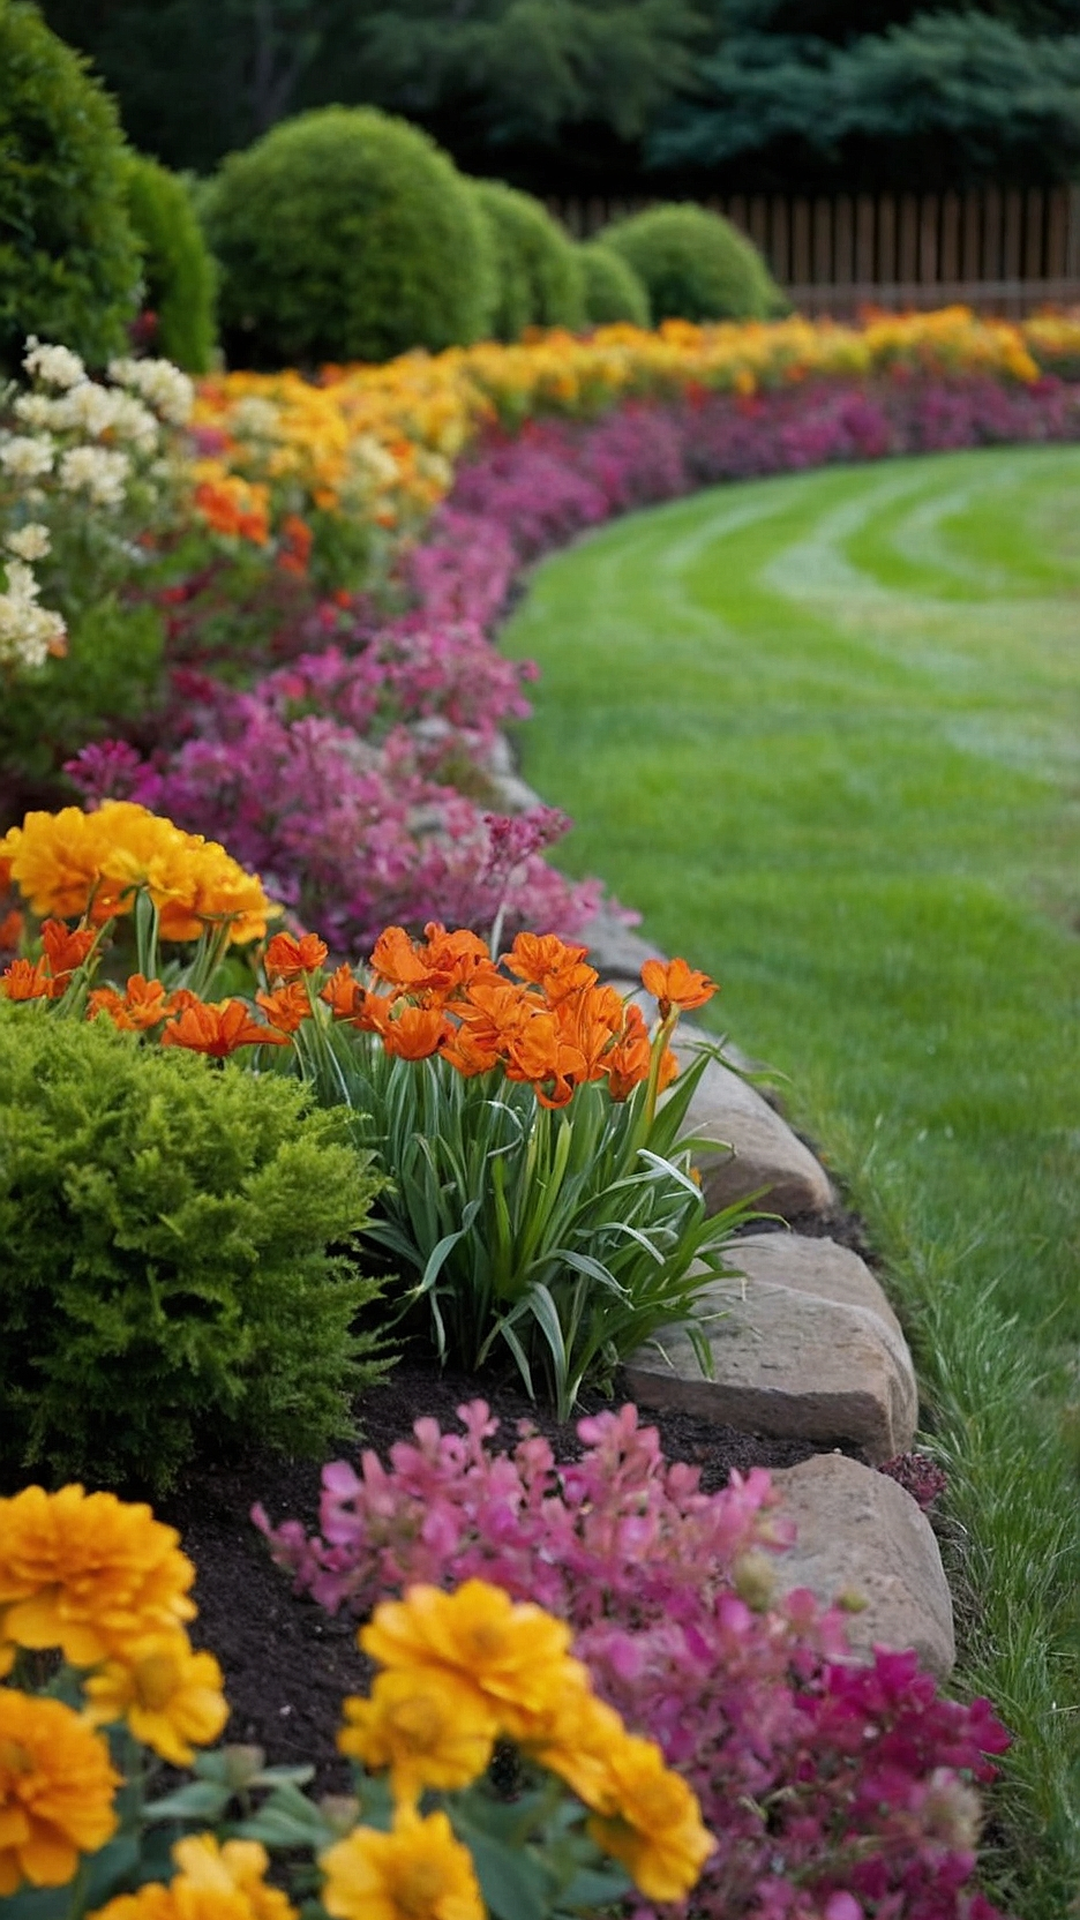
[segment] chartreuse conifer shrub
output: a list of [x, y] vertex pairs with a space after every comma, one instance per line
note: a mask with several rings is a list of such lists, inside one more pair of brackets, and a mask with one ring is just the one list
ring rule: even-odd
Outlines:
[[64, 343], [97, 365], [125, 349], [127, 327], [138, 311], [141, 279], [140, 256], [124, 198], [124, 140], [112, 101], [89, 74], [84, 61], [48, 29], [35, 7], [20, 0], [0, 0], [0, 371], [14, 372], [28, 334]]
[[608, 225], [599, 237], [631, 267], [647, 289], [654, 325], [669, 317], [698, 322], [728, 319], [763, 319], [787, 312], [787, 303], [756, 248], [724, 218], [698, 205], [673, 203], [655, 207]]
[[527, 326], [582, 328], [586, 321], [584, 278], [577, 247], [537, 199], [497, 181], [473, 181], [473, 192], [490, 229], [497, 271], [498, 293], [490, 327], [496, 339], [516, 341]]
[[7, 1469], [163, 1489], [201, 1441], [228, 1446], [245, 1436], [295, 1454], [315, 1454], [350, 1433], [349, 1399], [382, 1371], [370, 1334], [354, 1324], [378, 1288], [357, 1272], [354, 1249], [378, 1183], [329, 1113], [312, 1111], [299, 1084], [190, 1054], [147, 1047], [104, 1024], [52, 1019], [36, 1006], [0, 1003], [0, 1452]]
[[627, 321], [646, 329], [650, 323], [649, 297], [643, 282], [628, 262], [613, 248], [598, 239], [578, 245], [577, 255], [583, 273], [586, 320], [592, 327]]
[[127, 208], [143, 254], [144, 304], [158, 319], [153, 349], [190, 374], [209, 372], [216, 342], [216, 270], [184, 180], [145, 155], [130, 154], [125, 165]]
[[495, 292], [489, 235], [469, 185], [425, 132], [375, 110], [329, 107], [282, 122], [246, 151], [227, 157], [204, 204], [208, 235], [222, 270], [221, 315], [228, 357], [235, 364], [278, 366], [284, 362], [381, 361], [418, 346], [433, 350], [476, 341], [487, 331]]

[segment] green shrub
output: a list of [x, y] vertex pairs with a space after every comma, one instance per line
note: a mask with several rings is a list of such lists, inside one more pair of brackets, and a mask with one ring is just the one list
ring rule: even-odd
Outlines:
[[787, 303], [755, 247], [721, 216], [693, 204], [670, 204], [655, 207], [609, 225], [599, 237], [628, 263], [646, 287], [655, 325], [668, 317], [700, 321], [727, 319], [763, 319], [787, 312]]
[[15, 370], [28, 333], [66, 344], [97, 365], [126, 347], [126, 327], [139, 310], [140, 255], [124, 203], [124, 141], [113, 104], [88, 73], [84, 62], [48, 29], [34, 7], [17, 0], [0, 0], [0, 369]]
[[209, 239], [222, 267], [221, 316], [230, 361], [254, 365], [361, 359], [379, 361], [419, 346], [433, 350], [476, 341], [487, 329], [494, 293], [489, 237], [469, 186], [426, 133], [374, 110], [332, 107], [308, 113], [279, 125], [245, 152], [228, 157], [204, 203]]
[[377, 1289], [355, 1271], [349, 1252], [378, 1184], [339, 1133], [335, 1115], [312, 1112], [299, 1085], [193, 1055], [142, 1047], [135, 1036], [54, 1016], [40, 1006], [0, 1004], [0, 1440], [9, 1466], [163, 1489], [203, 1436], [218, 1444], [250, 1439], [313, 1456], [349, 1433], [348, 1397], [381, 1370], [367, 1355], [372, 1337], [351, 1330], [356, 1314]]
[[215, 344], [216, 270], [184, 181], [148, 157], [134, 154], [128, 157], [125, 172], [128, 213], [143, 251], [144, 305], [158, 316], [154, 349], [191, 374], [209, 372]]
[[643, 282], [628, 262], [613, 248], [600, 241], [592, 241], [578, 246], [578, 258], [583, 271], [586, 318], [589, 324], [596, 326], [624, 321], [647, 328], [650, 323], [649, 297]]
[[516, 341], [528, 325], [580, 329], [586, 322], [583, 273], [575, 244], [536, 198], [495, 181], [472, 182], [475, 197], [490, 228], [497, 268], [498, 296], [490, 327], [496, 339]]

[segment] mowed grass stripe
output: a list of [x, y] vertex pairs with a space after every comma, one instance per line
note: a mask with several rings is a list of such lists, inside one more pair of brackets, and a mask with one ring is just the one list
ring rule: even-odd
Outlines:
[[535, 717], [521, 733], [525, 776], [577, 821], [562, 862], [575, 873], [596, 872], [643, 913], [649, 935], [724, 982], [714, 1023], [789, 1078], [789, 1102], [871, 1219], [920, 1362], [928, 1424], [950, 1470], [951, 1559], [964, 1639], [960, 1686], [990, 1692], [1018, 1736], [996, 1812], [995, 1890], [1028, 1920], [1057, 1920], [1079, 1886], [1077, 1604], [1080, 1550], [1073, 1406], [1080, 1401], [1080, 542], [1080, 450], [1036, 448], [951, 455], [769, 480], [705, 493], [611, 525], [539, 567], [504, 640], [509, 652], [540, 661]]

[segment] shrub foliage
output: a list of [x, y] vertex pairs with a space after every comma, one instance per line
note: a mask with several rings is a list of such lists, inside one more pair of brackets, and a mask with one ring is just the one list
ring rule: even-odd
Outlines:
[[0, 1241], [6, 1253], [0, 1299], [0, 1445], [10, 1464], [65, 1475], [167, 1486], [202, 1435], [229, 1442], [246, 1433], [292, 1452], [315, 1452], [349, 1429], [348, 1397], [380, 1370], [370, 1356], [372, 1338], [351, 1325], [376, 1288], [356, 1272], [350, 1253], [377, 1183], [326, 1114], [310, 1113], [300, 1087], [186, 1054], [139, 1048], [137, 1037], [4, 1004], [0, 1009]]
[[221, 313], [229, 357], [242, 364], [386, 359], [419, 346], [434, 350], [479, 339], [488, 325], [494, 289], [487, 230], [470, 188], [436, 144], [416, 128], [371, 109], [326, 108], [280, 124], [250, 148], [226, 159], [206, 206], [209, 238], [222, 266]]
[[143, 251], [144, 305], [157, 316], [156, 349], [187, 372], [197, 374], [209, 372], [215, 343], [216, 271], [184, 181], [146, 156], [130, 155], [125, 170], [128, 213]]
[[574, 243], [536, 198], [494, 180], [474, 182], [475, 196], [490, 230], [497, 271], [498, 295], [491, 322], [493, 334], [503, 341], [517, 340], [527, 326], [563, 326], [575, 329], [586, 323], [583, 271]]
[[728, 319], [764, 319], [786, 310], [784, 298], [755, 247], [724, 218], [696, 205], [671, 203], [649, 209], [607, 226], [600, 237], [632, 268], [647, 289], [654, 325], [667, 318], [701, 321]]
[[85, 63], [49, 30], [34, 7], [15, 0], [0, 1], [0, 370], [14, 370], [28, 333], [60, 341], [99, 365], [124, 347], [126, 326], [138, 310], [140, 279], [139, 252], [125, 207], [123, 138], [112, 102], [86, 72]]
[[578, 246], [578, 258], [583, 272], [585, 309], [587, 322], [595, 326], [626, 321], [645, 328], [651, 323], [649, 297], [641, 278], [621, 254], [601, 241], [591, 241]]

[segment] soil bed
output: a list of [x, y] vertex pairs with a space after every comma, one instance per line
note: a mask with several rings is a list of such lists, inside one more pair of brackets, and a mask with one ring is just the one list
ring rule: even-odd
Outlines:
[[[154, 1503], [157, 1514], [178, 1528], [198, 1571], [195, 1595], [200, 1609], [192, 1639], [214, 1651], [221, 1664], [232, 1712], [225, 1738], [261, 1746], [272, 1763], [316, 1764], [318, 1791], [347, 1791], [349, 1773], [333, 1747], [344, 1694], [365, 1690], [369, 1668], [355, 1646], [356, 1620], [343, 1612], [333, 1617], [308, 1597], [294, 1594], [289, 1578], [273, 1565], [263, 1538], [249, 1520], [250, 1506], [261, 1500], [275, 1525], [290, 1517], [317, 1528], [321, 1465], [254, 1451], [241, 1461], [204, 1461], [170, 1495]], [[576, 1457], [580, 1451], [574, 1423], [560, 1423], [513, 1388], [403, 1360], [384, 1385], [366, 1394], [358, 1411], [365, 1446], [386, 1458], [391, 1444], [410, 1435], [415, 1419], [434, 1416], [444, 1431], [457, 1431], [456, 1406], [474, 1398], [484, 1398], [502, 1424], [496, 1443], [510, 1450], [517, 1440], [516, 1422], [527, 1418], [551, 1442], [557, 1461]], [[666, 1458], [699, 1465], [706, 1492], [725, 1485], [733, 1469], [790, 1466], [823, 1449], [819, 1444], [747, 1434], [679, 1411], [642, 1415], [657, 1427]], [[584, 1412], [622, 1405], [629, 1396], [617, 1390], [613, 1401], [585, 1395]], [[341, 1449], [355, 1459], [359, 1447]]]

